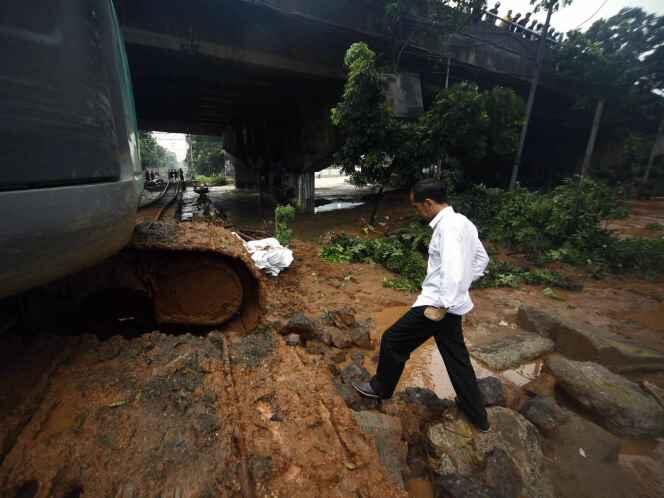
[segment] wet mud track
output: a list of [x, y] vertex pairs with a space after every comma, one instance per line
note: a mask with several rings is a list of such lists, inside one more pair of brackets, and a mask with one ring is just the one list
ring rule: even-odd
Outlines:
[[[15, 407], [4, 412], [1, 497], [68, 497], [72, 496], [121, 497], [359, 496], [376, 497], [400, 496], [384, 477], [373, 448], [357, 430], [345, 405], [335, 394], [324, 364], [308, 357], [302, 359], [294, 349], [288, 349], [271, 329], [260, 326], [256, 332], [245, 336], [213, 332], [204, 337], [191, 335], [168, 335], [156, 332], [132, 339], [117, 337], [102, 341], [91, 335], [78, 338], [41, 338], [21, 351], [25, 355], [57, 344], [60, 351], [19, 399], [10, 400]], [[3, 384], [11, 383], [12, 376], [3, 375]], [[30, 362], [18, 355], [13, 363]], [[11, 385], [2, 385], [2, 390], [11, 392]]]

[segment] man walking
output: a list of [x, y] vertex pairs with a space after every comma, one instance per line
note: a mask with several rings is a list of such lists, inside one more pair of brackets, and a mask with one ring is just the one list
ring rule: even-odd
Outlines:
[[489, 258], [479, 238], [475, 225], [449, 205], [445, 185], [435, 180], [419, 181], [413, 188], [410, 195], [412, 204], [420, 216], [430, 220], [433, 233], [429, 247], [428, 267], [421, 293], [412, 308], [383, 334], [381, 341], [379, 361], [375, 376], [369, 382], [352, 384], [354, 388], [365, 397], [388, 399], [393, 394], [410, 354], [433, 335], [456, 393], [458, 405], [480, 431], [489, 431], [489, 425], [483, 401], [462, 333], [462, 316], [474, 308], [469, 293], [470, 284], [484, 274]]

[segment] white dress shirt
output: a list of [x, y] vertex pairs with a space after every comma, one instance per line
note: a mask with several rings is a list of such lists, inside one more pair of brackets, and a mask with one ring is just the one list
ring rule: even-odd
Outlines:
[[449, 206], [440, 211], [429, 224], [434, 229], [428, 251], [429, 255], [427, 274], [423, 282], [421, 293], [413, 306], [432, 306], [446, 309], [451, 313], [462, 316], [474, 308], [469, 292], [470, 284], [482, 276], [490, 260], [478, 236], [478, 232], [474, 224], [463, 215], [456, 212]]

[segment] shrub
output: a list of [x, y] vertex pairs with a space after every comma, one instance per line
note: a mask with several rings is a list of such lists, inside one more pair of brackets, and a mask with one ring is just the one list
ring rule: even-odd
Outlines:
[[295, 218], [295, 208], [289, 205], [275, 207], [275, 237], [283, 246], [287, 246], [291, 241], [293, 233], [291, 226]]

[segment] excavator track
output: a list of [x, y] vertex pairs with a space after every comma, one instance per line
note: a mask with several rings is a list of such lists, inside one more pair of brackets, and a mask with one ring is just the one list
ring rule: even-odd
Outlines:
[[264, 278], [255, 267], [241, 240], [223, 227], [204, 222], [184, 223], [150, 221], [137, 224], [131, 242], [123, 251], [100, 264], [40, 289], [31, 300], [37, 316], [44, 303], [53, 303], [59, 314], [68, 313], [72, 315], [80, 312], [98, 327], [100, 318], [118, 324], [126, 320], [142, 320], [159, 328], [183, 326], [206, 329], [249, 331], [255, 327], [262, 313], [265, 294]]

